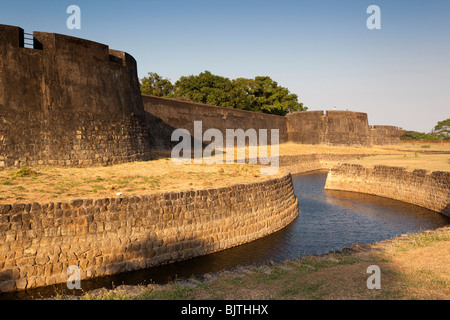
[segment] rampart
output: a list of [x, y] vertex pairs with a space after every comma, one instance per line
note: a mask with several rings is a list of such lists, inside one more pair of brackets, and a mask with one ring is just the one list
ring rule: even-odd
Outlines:
[[401, 139], [402, 131], [398, 127], [392, 126], [388, 126], [376, 125], [374, 126], [370, 126], [371, 140], [372, 145], [396, 145], [401, 144]]
[[24, 30], [17, 27], [0, 25], [0, 168], [27, 165], [52, 165], [85, 166], [111, 164], [150, 158], [150, 141], [140, 93], [137, 75], [136, 61], [127, 53], [110, 49], [105, 45], [85, 40], [52, 33], [33, 32], [33, 48], [24, 48]]
[[332, 168], [329, 172], [326, 183], [325, 189], [359, 192], [369, 194], [385, 197], [421, 206], [445, 215], [450, 216], [450, 172], [443, 172], [437, 171], [429, 173], [425, 170], [415, 170], [411, 172], [399, 167], [377, 166], [370, 168], [355, 164], [342, 164]]
[[178, 128], [183, 129], [187, 129], [193, 136], [194, 132], [194, 121], [202, 121], [202, 135], [207, 130], [213, 128], [220, 130], [225, 138], [227, 129], [242, 129], [246, 131], [251, 128], [256, 130], [263, 129], [267, 129], [267, 143], [271, 143], [271, 130], [275, 129], [279, 129], [279, 143], [287, 142], [287, 137], [285, 121], [285, 117], [280, 116], [216, 106], [151, 96], [144, 95], [142, 96], [144, 107], [147, 113], [150, 126], [159, 126], [158, 131], [160, 138], [153, 144], [158, 148], [164, 149], [170, 147], [171, 135], [174, 129]]
[[343, 145], [371, 146], [371, 138], [368, 123], [368, 116], [364, 113], [349, 111], [326, 111], [326, 114], [322, 111], [311, 111], [307, 112], [300, 112], [288, 114], [286, 123], [287, 127], [288, 140], [299, 143], [306, 144]]
[[194, 131], [194, 121], [201, 121], [203, 126], [202, 134], [207, 130], [211, 128], [219, 129], [225, 137], [226, 129], [241, 129], [245, 131], [251, 128], [256, 130], [263, 129], [268, 129], [268, 143], [270, 143], [270, 130], [279, 129], [279, 141], [282, 143], [290, 141], [303, 144], [316, 144], [340, 146], [361, 146], [370, 147], [373, 141], [380, 145], [400, 144], [400, 137], [394, 127], [384, 126], [375, 126], [369, 127], [367, 113], [348, 111], [312, 111], [291, 113], [284, 117], [260, 113], [215, 106], [146, 95], [142, 97], [153, 140], [153, 146], [158, 149], [170, 149], [172, 145], [170, 141], [172, 132], [177, 128], [187, 129], [192, 135]]

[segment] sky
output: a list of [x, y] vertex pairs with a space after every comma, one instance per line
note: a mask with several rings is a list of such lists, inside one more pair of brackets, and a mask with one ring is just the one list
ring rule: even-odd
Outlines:
[[[368, 113], [370, 125], [395, 125], [407, 130], [430, 132], [437, 122], [450, 117], [450, 0], [312, 0], [308, 1], [226, 0], [164, 0], [138, 1], [128, 0], [88, 1], [74, 0], [12, 1], [0, 0], [0, 24], [19, 26], [29, 33], [36, 31], [59, 33], [103, 43], [114, 49], [128, 52], [137, 60], [139, 77], [143, 77], [152, 71], [175, 82], [182, 76], [196, 75], [206, 70], [231, 79], [242, 77], [268, 76], [297, 95], [309, 110], [350, 110]], [[81, 29], [68, 30], [66, 22], [71, 15], [66, 12], [69, 5], [78, 5], [81, 10]], [[380, 7], [380, 29], [369, 29], [366, 22], [373, 15], [366, 11], [371, 4]]]

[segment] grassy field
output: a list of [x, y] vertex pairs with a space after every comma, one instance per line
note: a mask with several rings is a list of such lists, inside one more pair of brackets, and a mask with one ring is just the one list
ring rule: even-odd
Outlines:
[[[278, 145], [279, 155], [286, 155], [309, 154], [327, 154], [325, 153], [334, 154], [398, 154], [402, 153], [396, 150], [401, 149], [402, 145], [385, 147], [383, 146], [375, 146], [370, 148], [366, 147], [353, 146], [338, 146], [316, 145], [299, 144], [291, 142], [289, 142]], [[245, 154], [247, 158], [252, 150], [256, 154], [258, 154], [258, 150], [257, 147], [247, 147], [246, 148], [234, 149], [235, 156], [239, 150], [246, 153]], [[267, 148], [267, 153], [270, 155], [272, 151], [270, 145]], [[226, 149], [222, 150], [226, 153]], [[449, 148], [450, 151], [450, 145]]]
[[[243, 267], [233, 271], [223, 272], [210, 275], [207, 281], [192, 280], [171, 283], [167, 285], [129, 286], [120, 286], [113, 290], [102, 289], [88, 293], [81, 299], [123, 300], [127, 299], [148, 300], [225, 300], [229, 299], [242, 300], [354, 300], [419, 300], [450, 299], [450, 266], [447, 259], [450, 255], [450, 226], [440, 229], [413, 234], [408, 234], [371, 245], [361, 246], [354, 246], [337, 253], [333, 253], [317, 256], [311, 256], [278, 264], [256, 267]], [[366, 269], [372, 265], [378, 266], [381, 271], [381, 289], [367, 289], [368, 274]], [[60, 296], [56, 299], [65, 299], [69, 297]]]
[[387, 148], [391, 148], [412, 151], [417, 151], [421, 152], [426, 151], [443, 151], [450, 152], [450, 141], [432, 142], [417, 141], [415, 142], [403, 142], [401, 145], [397, 146], [391, 146]]
[[[52, 167], [41, 167], [33, 168], [23, 167], [19, 170], [0, 170], [0, 204], [10, 204], [16, 202], [37, 202], [41, 203], [63, 201], [80, 198], [96, 198], [113, 197], [117, 195], [127, 196], [160, 192], [211, 188], [264, 180], [281, 174], [282, 170], [275, 176], [264, 176], [259, 173], [262, 166], [238, 164], [217, 164], [211, 165], [205, 164], [186, 164], [176, 165], [168, 157], [158, 160], [123, 164], [106, 167], [76, 168]], [[413, 145], [403, 144], [396, 146], [374, 146], [373, 148], [312, 145], [302, 145], [290, 142], [279, 145], [279, 155], [288, 155], [321, 153], [344, 154], [371, 154], [375, 156], [346, 161], [371, 166], [380, 164], [405, 167], [409, 170], [419, 169], [450, 171], [450, 154], [435, 154], [431, 155], [415, 152], [413, 148], [444, 151], [450, 151], [450, 145], [432, 145], [428, 148], [421, 148], [417, 144]], [[225, 163], [227, 153], [217, 153], [216, 157], [222, 156]], [[246, 157], [252, 154], [250, 148], [245, 148]], [[234, 153], [236, 160], [238, 153], [235, 148]], [[272, 154], [269, 147], [267, 153]]]
[[438, 154], [434, 155], [415, 153], [407, 153], [400, 155], [379, 155], [352, 160], [346, 160], [345, 163], [351, 163], [360, 164], [368, 167], [372, 167], [376, 165], [382, 165], [402, 167], [408, 171], [412, 171], [416, 169], [424, 169], [430, 171], [450, 171], [450, 154]]

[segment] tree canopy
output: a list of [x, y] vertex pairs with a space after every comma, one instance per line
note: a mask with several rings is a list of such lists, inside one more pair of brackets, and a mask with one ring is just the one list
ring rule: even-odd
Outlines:
[[434, 132], [437, 134], [441, 134], [447, 136], [449, 139], [450, 137], [450, 118], [447, 119], [442, 121], [439, 121], [435, 127], [434, 128]]
[[429, 133], [425, 133], [414, 131], [408, 131], [404, 130], [401, 139], [405, 141], [415, 140], [420, 141], [433, 141], [450, 140], [450, 118], [442, 121], [439, 121], [432, 131]]
[[266, 113], [280, 115], [285, 115], [290, 112], [301, 111], [306, 111], [307, 109], [302, 103], [298, 102], [298, 95], [290, 93], [287, 88], [280, 86], [268, 76], [258, 76], [253, 79], [240, 78], [231, 80], [231, 79], [213, 74], [207, 70], [198, 75], [182, 76], [173, 86], [169, 80], [161, 77], [155, 73], [149, 73], [149, 77], [141, 78], [141, 93], [146, 94], [168, 97], [202, 103], [232, 108]]
[[149, 72], [147, 77], [142, 78], [140, 81], [140, 86], [142, 94], [158, 96], [162, 97], [163, 96], [167, 96], [173, 93], [174, 87], [168, 78], [163, 78], [156, 73]]

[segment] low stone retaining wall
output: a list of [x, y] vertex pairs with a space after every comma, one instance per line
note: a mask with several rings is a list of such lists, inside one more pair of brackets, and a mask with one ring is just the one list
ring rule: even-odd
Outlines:
[[66, 203], [0, 205], [0, 292], [10, 292], [62, 283], [68, 280], [68, 267], [74, 265], [80, 268], [82, 280], [161, 265], [219, 251], [252, 241], [282, 229], [298, 216], [298, 205], [290, 173], [281, 177], [265, 181], [215, 189], [166, 193], [120, 198], [74, 200]]
[[410, 172], [398, 167], [381, 166], [377, 166], [370, 168], [355, 164], [342, 164], [331, 168], [326, 181], [325, 189], [359, 192], [369, 194], [390, 198], [413, 204], [430, 209], [445, 215], [450, 216], [450, 172], [444, 172], [436, 171], [428, 174], [426, 170], [416, 170]]
[[282, 168], [291, 172], [291, 174], [298, 174], [318, 170], [329, 169], [335, 165], [336, 165], [336, 162], [341, 161], [366, 157], [372, 155], [368, 154], [303, 154], [301, 155], [283, 155], [279, 157], [279, 166]]

